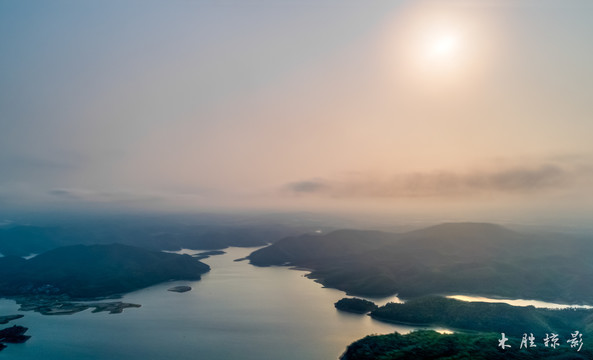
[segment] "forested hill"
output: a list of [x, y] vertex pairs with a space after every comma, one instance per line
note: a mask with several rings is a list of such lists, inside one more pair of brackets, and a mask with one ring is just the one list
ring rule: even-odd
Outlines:
[[552, 348], [551, 346], [545, 347], [543, 343], [539, 343], [536, 347], [520, 348], [521, 338], [508, 336], [507, 340], [511, 347], [503, 349], [497, 345], [501, 335], [500, 333], [469, 333], [440, 334], [434, 331], [417, 331], [404, 335], [396, 333], [385, 335], [370, 335], [351, 344], [340, 358], [340, 360], [450, 360], [461, 359], [484, 360], [583, 360], [593, 358], [593, 352], [591, 346], [585, 342], [582, 348], [572, 347], [563, 342], [562, 346]]
[[318, 260], [325, 260], [333, 258], [339, 258], [352, 255], [354, 256], [372, 249], [377, 249], [393, 243], [398, 238], [397, 234], [375, 231], [347, 230], [338, 230], [325, 235], [321, 235], [307, 234], [296, 237], [291, 237], [285, 238], [279, 241], [273, 246], [269, 246], [254, 252], [250, 254], [249, 258], [252, 264], [259, 266], [281, 265], [289, 263], [294, 264], [304, 265], [308, 263], [314, 263]]
[[343, 230], [320, 236], [310, 235], [286, 238], [253, 253], [249, 257], [251, 263], [258, 266], [287, 265], [306, 267], [312, 270], [310, 277], [317, 279], [326, 286], [337, 288], [358, 295], [388, 295], [396, 294], [405, 299], [429, 294], [457, 293], [474, 294], [575, 303], [593, 303], [593, 267], [590, 260], [593, 256], [593, 241], [588, 238], [579, 238], [561, 234], [547, 235], [536, 235], [516, 232], [495, 224], [481, 223], [447, 223], [411, 232], [396, 234], [371, 231]]
[[63, 247], [52, 250], [28, 260], [16, 257], [8, 257], [0, 258], [0, 296], [27, 295], [45, 294], [49, 295], [64, 294], [74, 297], [95, 297], [123, 293], [170, 280], [199, 280], [201, 274], [209, 271], [209, 266], [190, 256], [153, 251], [126, 245], [113, 244], [109, 245], [82, 245]]

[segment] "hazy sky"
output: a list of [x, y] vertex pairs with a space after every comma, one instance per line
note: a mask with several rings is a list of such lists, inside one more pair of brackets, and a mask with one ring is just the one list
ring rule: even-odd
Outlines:
[[444, 214], [488, 214], [492, 216], [585, 216], [593, 210], [593, 9], [592, 1], [554, 0], [323, 1], [318, 0], [140, 1], [48, 1], [0, 0], [0, 206], [4, 209], [68, 209], [90, 207], [129, 207], [169, 210], [249, 209], [393, 211]]

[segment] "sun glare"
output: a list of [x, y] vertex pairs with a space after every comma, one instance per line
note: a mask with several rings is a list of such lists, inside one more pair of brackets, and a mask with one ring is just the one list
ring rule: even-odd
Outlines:
[[458, 62], [463, 60], [463, 41], [460, 33], [452, 30], [453, 29], [432, 29], [425, 33], [421, 40], [419, 46], [421, 50], [421, 58], [427, 63], [426, 65], [433, 67], [455, 67]]
[[459, 37], [455, 35], [451, 34], [443, 34], [435, 37], [428, 45], [428, 50], [429, 54], [434, 58], [449, 58], [455, 55], [459, 49]]
[[416, 44], [408, 50], [416, 53], [412, 61], [417, 70], [433, 79], [440, 78], [450, 78], [459, 80], [467, 69], [470, 52], [465, 36], [459, 25], [447, 24], [443, 25], [439, 24], [441, 26], [428, 26], [418, 29], [418, 36], [415, 40]]
[[393, 49], [394, 58], [398, 63], [398, 70], [406, 78], [413, 82], [418, 82], [425, 86], [427, 81], [436, 86], [444, 81], [449, 85], [452, 81], [459, 83], [468, 76], [475, 55], [474, 36], [475, 30], [472, 22], [464, 17], [451, 15], [447, 13], [435, 12], [425, 8], [409, 10], [403, 21], [395, 22], [390, 30], [393, 35], [392, 40], [396, 45]]
[[409, 6], [404, 12], [397, 14], [385, 29], [385, 47], [387, 54], [384, 64], [385, 70], [394, 74], [395, 86], [401, 87], [405, 84], [407, 93], [417, 92], [425, 95], [429, 93], [443, 95], [445, 91], [460, 90], [472, 85], [485, 73], [486, 69], [501, 52], [492, 52], [500, 41], [498, 35], [491, 33], [489, 23], [478, 18], [473, 18], [470, 13], [451, 11], [451, 7], [439, 6], [437, 2], [429, 1], [421, 1]]

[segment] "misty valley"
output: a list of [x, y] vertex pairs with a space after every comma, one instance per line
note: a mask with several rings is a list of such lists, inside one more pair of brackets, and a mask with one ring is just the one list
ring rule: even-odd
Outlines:
[[0, 0], [0, 358], [24, 360], [263, 360], [388, 360], [593, 359], [593, 120], [593, 0], [156, 0]]
[[[142, 216], [65, 219], [49, 223], [27, 224], [13, 222], [0, 227], [0, 297], [0, 319], [15, 336], [0, 338], [4, 354], [28, 360], [43, 354], [46, 359], [84, 358], [144, 358], [173, 356], [182, 360], [201, 353], [207, 358], [276, 358], [290, 348], [288, 358], [395, 359], [453, 359], [461, 353], [472, 359], [521, 358], [592, 358], [592, 346], [586, 341], [593, 332], [593, 311], [590, 307], [553, 309], [479, 301], [467, 302], [447, 296], [463, 294], [502, 299], [530, 299], [562, 304], [593, 305], [593, 290], [588, 280], [593, 278], [593, 267], [588, 263], [593, 254], [593, 239], [583, 235], [519, 231], [488, 223], [444, 223], [410, 231], [344, 230], [341, 224], [295, 217], [287, 221], [234, 217]], [[546, 346], [519, 348], [524, 333], [543, 338], [549, 334], [559, 335], [563, 346], [546, 350]], [[510, 349], [497, 346], [502, 333], [516, 346]], [[567, 343], [575, 332], [582, 338], [578, 351]], [[126, 336], [112, 336], [125, 330]]]

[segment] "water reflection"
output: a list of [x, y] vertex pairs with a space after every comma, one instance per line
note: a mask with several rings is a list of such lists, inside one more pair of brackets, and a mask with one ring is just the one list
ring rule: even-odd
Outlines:
[[[258, 268], [245, 261], [237, 262], [233, 260], [245, 257], [255, 249], [229, 248], [225, 253], [202, 260], [213, 268], [199, 281], [178, 281], [161, 284], [125, 295], [121, 301], [142, 304], [142, 308], [125, 310], [122, 314], [93, 313], [87, 311], [67, 316], [47, 316], [25, 311], [25, 317], [14, 323], [31, 328], [28, 333], [32, 338], [25, 344], [12, 344], [2, 351], [7, 358], [57, 360], [86, 359], [90, 360], [109, 359], [239, 359], [243, 360], [276, 359], [291, 360], [312, 359], [336, 359], [350, 343], [369, 334], [408, 333], [415, 328], [380, 322], [366, 316], [338, 312], [332, 305], [346, 294], [342, 291], [326, 288], [304, 276], [307, 272], [280, 267]], [[18, 306], [12, 301], [0, 299], [0, 315], [17, 314]], [[175, 293], [166, 290], [175, 285], [190, 285], [193, 290], [186, 293]]]
[[446, 297], [448, 298], [470, 302], [479, 302], [500, 303], [504, 303], [515, 306], [533, 306], [538, 308], [561, 309], [573, 308], [588, 309], [593, 309], [593, 306], [583, 305], [576, 305], [562, 304], [552, 303], [541, 301], [536, 300], [516, 299], [502, 299], [482, 297], [477, 296], [459, 295], [451, 295]]

